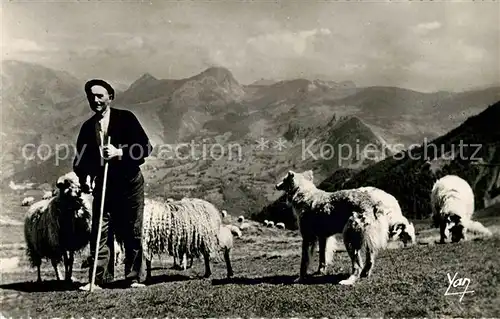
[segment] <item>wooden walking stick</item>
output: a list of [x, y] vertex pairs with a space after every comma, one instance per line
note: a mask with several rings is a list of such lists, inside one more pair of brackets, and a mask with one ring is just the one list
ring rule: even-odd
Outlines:
[[[107, 181], [108, 165], [108, 161], [106, 160], [104, 168], [104, 172], [102, 189], [101, 196], [100, 211], [98, 227], [97, 237], [94, 258], [93, 267], [90, 286], [89, 291], [92, 292], [94, 286], [97, 267], [97, 262], [98, 256], [101, 237], [102, 222], [104, 210], [105, 196], [106, 187]], [[108, 138], [107, 145], [109, 145], [111, 141], [111, 137], [109, 135]]]

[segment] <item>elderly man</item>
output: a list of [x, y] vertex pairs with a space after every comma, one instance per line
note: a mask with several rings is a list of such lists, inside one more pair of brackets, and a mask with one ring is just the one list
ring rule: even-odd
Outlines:
[[[114, 236], [124, 244], [125, 254], [125, 277], [131, 287], [140, 287], [144, 285], [140, 283], [143, 273], [142, 230], [142, 220], [144, 205], [144, 179], [139, 166], [144, 163], [144, 158], [150, 155], [152, 147], [148, 137], [135, 115], [131, 112], [110, 107], [111, 102], [115, 99], [115, 92], [111, 85], [101, 79], [89, 80], [85, 85], [85, 90], [90, 107], [95, 113], [92, 117], [83, 123], [77, 139], [77, 155], [73, 161], [73, 170], [78, 176], [83, 189], [89, 192], [92, 188], [88, 183], [88, 175], [95, 184], [94, 191], [92, 233], [90, 245], [91, 255], [89, 259], [91, 266], [95, 255], [103, 182], [105, 160], [109, 163], [100, 241], [98, 245], [98, 256], [95, 283], [98, 290], [101, 285], [114, 280]], [[86, 284], [81, 290], [86, 290], [90, 289], [90, 284]], [[91, 279], [93, 267], [89, 269], [89, 283]], [[111, 144], [107, 144], [109, 136]]]

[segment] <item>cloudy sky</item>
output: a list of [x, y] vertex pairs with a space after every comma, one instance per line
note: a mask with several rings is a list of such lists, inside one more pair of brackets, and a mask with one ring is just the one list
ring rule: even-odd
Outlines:
[[225, 1], [159, 1], [147, 2], [132, 1], [126, 2], [18, 2], [2, 4], [2, 59], [15, 59], [40, 63], [46, 66], [65, 70], [82, 79], [97, 77], [129, 84], [147, 71], [158, 78], [185, 78], [196, 74], [211, 66], [224, 66], [230, 69], [240, 83], [247, 84], [260, 79], [320, 78], [338, 81], [351, 80], [360, 86], [379, 85], [399, 86], [422, 91], [460, 90], [500, 83], [500, 2], [442, 1], [429, 2], [335, 1], [326, 2], [272, 1], [233, 2]]

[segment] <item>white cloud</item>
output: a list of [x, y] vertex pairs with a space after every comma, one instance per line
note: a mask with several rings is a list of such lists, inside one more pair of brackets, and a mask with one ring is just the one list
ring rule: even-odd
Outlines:
[[296, 54], [300, 56], [304, 54], [308, 46], [315, 37], [321, 35], [330, 35], [331, 31], [327, 28], [316, 29], [316, 28], [311, 30], [306, 30], [298, 32], [284, 31], [274, 33], [270, 33], [249, 38], [246, 43], [263, 52], [267, 51], [270, 52], [281, 52], [285, 54], [291, 50]]
[[436, 30], [442, 27], [442, 25], [441, 23], [437, 21], [433, 21], [433, 22], [420, 23], [413, 28], [415, 33], [420, 34], [425, 34], [431, 31]]

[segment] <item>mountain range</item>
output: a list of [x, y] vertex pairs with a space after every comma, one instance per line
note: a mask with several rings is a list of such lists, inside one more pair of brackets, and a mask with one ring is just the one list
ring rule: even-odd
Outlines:
[[[356, 171], [375, 165], [382, 159], [398, 152], [394, 145], [406, 146], [437, 138], [464, 122], [467, 118], [478, 114], [500, 99], [500, 87], [493, 87], [458, 93], [450, 92], [423, 93], [395, 87], [358, 87], [351, 81], [338, 82], [323, 80], [296, 79], [279, 81], [263, 80], [247, 85], [241, 85], [227, 68], [213, 67], [185, 79], [159, 79], [147, 73], [138, 78], [126, 90], [117, 92], [113, 107], [132, 110], [142, 123], [156, 148], [144, 166], [148, 191], [172, 197], [201, 196], [232, 209], [234, 214], [252, 215], [280, 196], [271, 186], [289, 169], [314, 169], [318, 182], [327, 179], [340, 168]], [[53, 146], [64, 143], [73, 145], [82, 122], [92, 115], [83, 92], [83, 81], [65, 72], [51, 69], [35, 64], [17, 61], [2, 61], [2, 182], [29, 180], [40, 183], [52, 183], [55, 177], [71, 168], [71, 156], [56, 163], [54, 157], [27, 161], [21, 154], [22, 146], [28, 144]], [[188, 143], [199, 146], [196, 152], [203, 152], [203, 146], [222, 145], [224, 156], [199, 159], [166, 158], [161, 156], [161, 147], [179, 145]], [[227, 145], [238, 145], [238, 159], [228, 157]], [[350, 157], [339, 153], [339, 144], [353, 151]], [[368, 144], [374, 149], [369, 156], [363, 151]], [[257, 144], [260, 139], [268, 142], [264, 145]]]
[[[464, 123], [437, 138], [418, 146], [402, 151], [370, 165], [357, 169], [344, 168], [337, 170], [326, 179], [317, 181], [319, 189], [331, 192], [342, 189], [348, 189], [366, 186], [375, 186], [395, 196], [400, 204], [405, 216], [422, 219], [430, 217], [432, 210], [430, 203], [430, 194], [434, 183], [440, 178], [449, 174], [456, 175], [466, 180], [474, 190], [476, 210], [491, 207], [497, 207], [500, 203], [500, 132], [498, 128], [498, 120], [500, 116], [500, 101], [489, 107], [479, 114], [468, 118]], [[284, 195], [265, 207], [258, 213], [254, 215], [257, 220], [272, 219], [286, 222], [289, 228], [297, 227], [291, 208], [287, 206]], [[497, 208], [496, 214], [500, 213]]]

